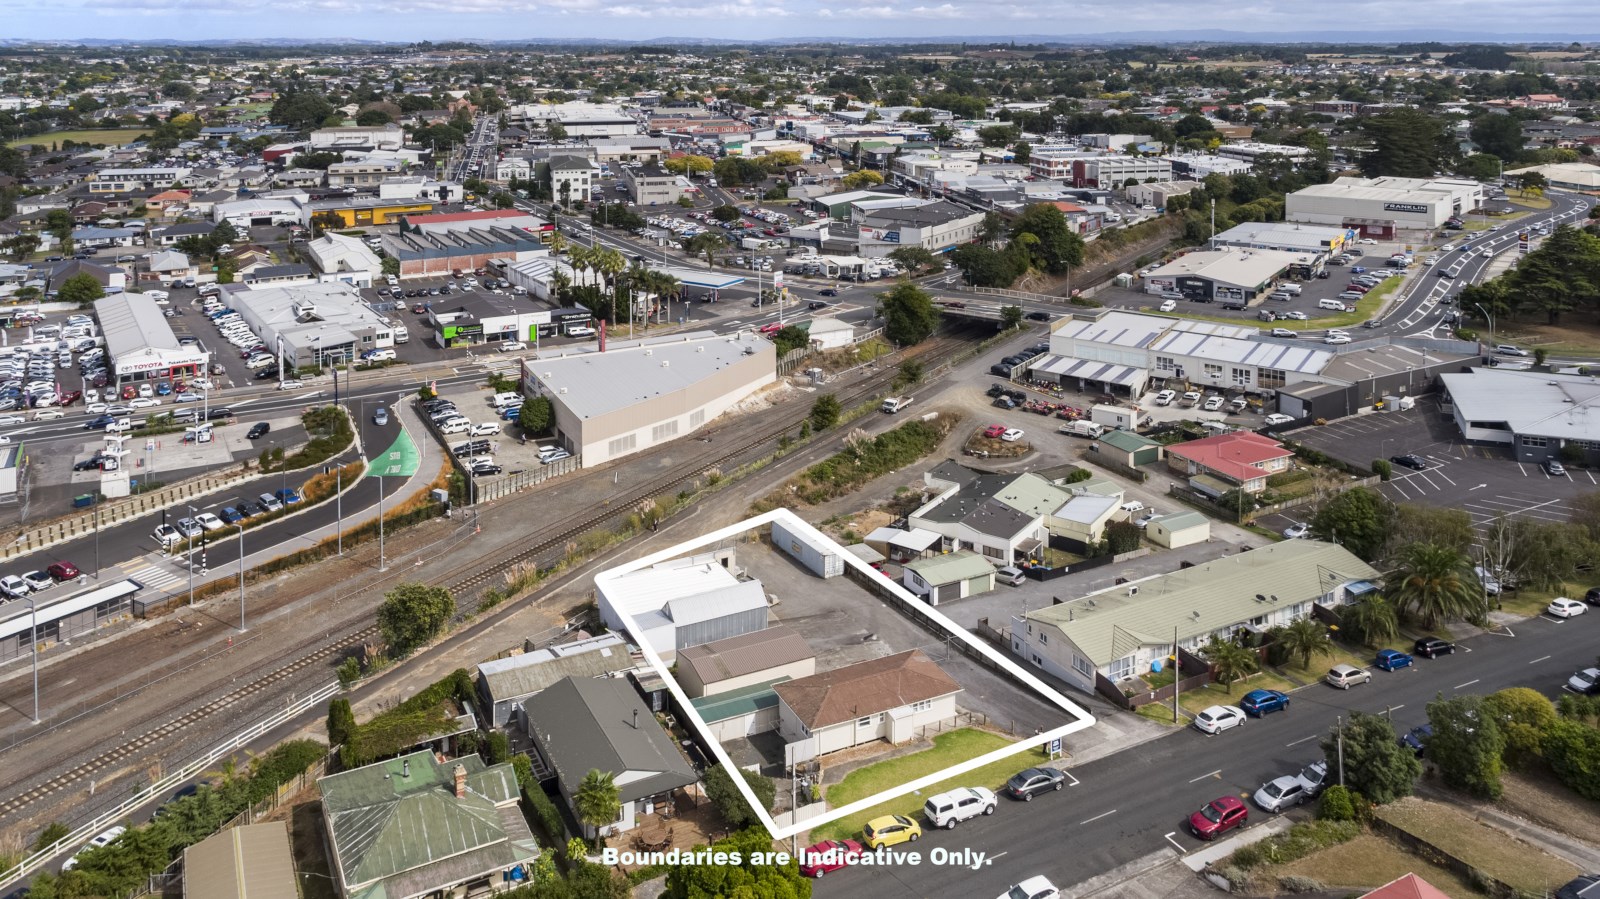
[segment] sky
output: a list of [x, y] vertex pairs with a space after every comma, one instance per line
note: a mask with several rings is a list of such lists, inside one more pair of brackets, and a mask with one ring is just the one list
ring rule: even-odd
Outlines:
[[1338, 31], [1347, 40], [1353, 33], [1392, 40], [1400, 29], [1408, 39], [1430, 28], [1450, 29], [1445, 40], [1471, 34], [1493, 41], [1497, 30], [1554, 37], [1590, 29], [1591, 0], [1523, 0], [1509, 7], [1503, 0], [1361, 0], [1321, 4], [1303, 0], [901, 0], [449, 0], [0, 0], [0, 38], [145, 40], [152, 39], [350, 38], [395, 41], [485, 39], [591, 38], [637, 40], [667, 37], [738, 40], [793, 37], [886, 38], [1085, 35], [1126, 32], [1161, 32], [1170, 39], [1188, 29], [1221, 29], [1258, 35], [1261, 40]]

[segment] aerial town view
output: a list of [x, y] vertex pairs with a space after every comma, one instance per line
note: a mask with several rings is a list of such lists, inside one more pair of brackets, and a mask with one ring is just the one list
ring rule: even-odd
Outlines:
[[1577, 0], [1498, 8], [1457, 0], [1386, 5], [1029, 3], [612, 5], [596, 2], [211, 4], [0, 0], [0, 647], [0, 899], [1206, 899], [1213, 896], [1409, 899], [1600, 899], [1600, 380], [1600, 32]]

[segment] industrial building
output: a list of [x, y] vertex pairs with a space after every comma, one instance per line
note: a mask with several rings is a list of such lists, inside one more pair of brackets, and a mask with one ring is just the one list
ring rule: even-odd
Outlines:
[[[764, 630], [769, 624], [768, 604], [761, 580], [741, 579], [711, 555], [672, 560], [626, 575], [601, 587], [597, 581], [597, 605], [603, 622], [614, 631], [628, 632], [634, 641], [647, 647], [670, 664], [684, 649]], [[632, 619], [631, 629], [623, 614]]]
[[1164, 210], [1170, 197], [1184, 196], [1204, 187], [1200, 181], [1180, 180], [1136, 185], [1125, 190], [1127, 201], [1135, 204], [1152, 206], [1159, 210]]
[[95, 301], [95, 313], [103, 334], [113, 383], [119, 387], [123, 384], [144, 380], [167, 380], [198, 377], [206, 371], [211, 355], [197, 345], [180, 344], [160, 306], [143, 293], [117, 293]]
[[352, 285], [339, 281], [251, 289], [240, 285], [223, 285], [224, 301], [239, 313], [249, 329], [286, 362], [286, 369], [319, 366], [328, 361], [352, 359], [369, 350], [394, 346], [396, 325], [372, 309]]
[[547, 257], [549, 252], [540, 232], [492, 225], [485, 227], [438, 229], [403, 228], [397, 233], [380, 235], [384, 252], [398, 261], [400, 278], [447, 275], [455, 271], [472, 271], [498, 260], [518, 262]]
[[685, 179], [666, 171], [652, 163], [635, 167], [623, 168], [621, 178], [633, 203], [640, 206], [663, 205], [674, 203], [686, 193]]
[[1312, 277], [1322, 266], [1322, 259], [1313, 254], [1251, 249], [1222, 249], [1187, 253], [1145, 274], [1145, 289], [1151, 294], [1176, 291], [1193, 300], [1247, 303], [1259, 295], [1269, 292], [1277, 281], [1294, 272], [1301, 278]]
[[1464, 438], [1473, 443], [1510, 446], [1519, 462], [1539, 463], [1547, 459], [1590, 464], [1600, 458], [1600, 414], [1590, 415], [1600, 411], [1600, 382], [1591, 377], [1484, 368], [1439, 375], [1446, 395], [1445, 402]]
[[1158, 182], [1174, 180], [1170, 160], [1160, 157], [1108, 156], [1094, 156], [1086, 158], [1075, 159], [1072, 164], [1071, 186], [1080, 188], [1089, 187], [1107, 189], [1123, 188], [1131, 182], [1142, 183], [1153, 179]]
[[1288, 221], [1327, 225], [1354, 230], [1367, 237], [1393, 238], [1401, 231], [1438, 228], [1452, 217], [1480, 207], [1483, 199], [1483, 186], [1477, 182], [1451, 179], [1341, 178], [1329, 184], [1311, 185], [1286, 196], [1285, 217]]
[[408, 199], [390, 200], [375, 197], [359, 198], [340, 198], [308, 201], [302, 204], [302, 224], [309, 226], [316, 217], [330, 215], [337, 218], [341, 226], [346, 228], [396, 223], [402, 216], [431, 212], [436, 204], [431, 200]]
[[1298, 163], [1310, 158], [1312, 154], [1311, 148], [1295, 145], [1274, 144], [1251, 141], [1240, 141], [1222, 144], [1216, 148], [1216, 155], [1250, 161], [1254, 161], [1265, 156], [1276, 156]]
[[376, 151], [398, 151], [404, 146], [404, 133], [398, 124], [389, 123], [381, 126], [357, 126], [322, 128], [309, 133], [309, 153], [370, 153]]
[[1242, 223], [1215, 235], [1210, 241], [1210, 247], [1215, 250], [1230, 248], [1280, 251], [1302, 255], [1319, 254], [1325, 257], [1336, 255], [1348, 245], [1352, 245], [1358, 236], [1353, 230], [1336, 227], [1325, 227], [1300, 223], [1282, 222], [1278, 223]]
[[213, 206], [211, 214], [212, 220], [218, 223], [226, 221], [241, 231], [256, 226], [306, 224], [309, 220], [303, 209], [303, 204], [309, 202], [309, 197], [304, 191], [290, 190], [217, 203]]
[[328, 232], [323, 236], [307, 242], [299, 248], [321, 281], [341, 281], [357, 287], [370, 287], [382, 273], [382, 260], [357, 237]]
[[587, 467], [599, 465], [693, 433], [776, 379], [774, 343], [751, 332], [721, 335], [703, 331], [608, 346], [602, 353], [599, 347], [567, 347], [523, 360], [523, 383], [530, 394], [550, 397], [554, 405], [556, 434]]
[[934, 253], [946, 252], [961, 244], [977, 240], [986, 213], [943, 201], [936, 201], [920, 205], [889, 208], [858, 209], [855, 214], [860, 256], [882, 257], [901, 247], [920, 247]]

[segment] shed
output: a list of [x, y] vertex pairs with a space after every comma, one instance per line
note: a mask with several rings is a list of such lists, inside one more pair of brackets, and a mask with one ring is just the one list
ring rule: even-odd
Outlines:
[[921, 528], [914, 528], [901, 534], [889, 541], [889, 555], [893, 559], [902, 561], [912, 559], [927, 558], [935, 553], [943, 538], [939, 533]]
[[768, 683], [780, 677], [793, 678], [809, 676], [815, 671], [814, 655], [808, 644], [798, 633], [783, 625], [683, 649], [676, 660], [677, 677], [685, 693], [693, 698], [741, 689], [756, 683]]
[[185, 849], [183, 856], [183, 896], [187, 899], [298, 899], [298, 889], [286, 822], [243, 825], [223, 831]]
[[822, 350], [832, 349], [849, 346], [854, 343], [854, 325], [839, 318], [822, 317], [811, 320], [808, 324], [808, 335], [813, 345]]
[[875, 529], [865, 537], [863, 544], [881, 554], [881, 558], [888, 558], [891, 554], [893, 541], [907, 532], [902, 529], [888, 526], [883, 526]]
[[1210, 519], [1198, 511], [1190, 510], [1182, 510], [1151, 519], [1146, 528], [1146, 534], [1153, 543], [1166, 548], [1173, 549], [1210, 540]]
[[843, 562], [839, 546], [831, 541], [793, 527], [781, 520], [773, 521], [771, 536], [774, 546], [799, 561], [819, 577], [828, 578], [843, 574]]
[[1120, 430], [1108, 432], [1095, 442], [1096, 451], [1104, 458], [1126, 467], [1136, 467], [1158, 462], [1164, 457], [1164, 447], [1159, 442], [1130, 431]]
[[789, 677], [781, 677], [732, 691], [691, 699], [691, 704], [706, 723], [709, 737], [720, 743], [771, 731], [777, 728], [779, 719], [777, 695], [773, 688], [776, 684], [790, 681]]
[[846, 547], [846, 551], [869, 565], [873, 565], [886, 561], [886, 555], [867, 543], [857, 543]]
[[959, 599], [992, 591], [995, 585], [995, 570], [993, 565], [981, 555], [967, 549], [946, 554], [908, 562], [902, 573], [902, 580], [907, 589], [927, 599], [930, 604], [937, 605], [942, 601]]

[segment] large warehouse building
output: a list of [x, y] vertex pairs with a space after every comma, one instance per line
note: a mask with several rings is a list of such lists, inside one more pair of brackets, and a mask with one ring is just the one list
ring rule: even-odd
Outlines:
[[722, 336], [709, 332], [695, 332], [670, 337], [611, 345], [603, 351], [593, 346], [569, 347], [524, 360], [522, 381], [528, 393], [553, 400], [557, 435], [586, 466], [596, 466], [687, 435], [717, 418], [737, 403], [775, 380], [775, 344], [751, 331]]
[[1321, 254], [1325, 257], [1337, 254], [1348, 244], [1354, 242], [1358, 236], [1350, 229], [1281, 222], [1277, 223], [1242, 223], [1215, 235], [1210, 242], [1211, 248], [1219, 250], [1228, 248], [1273, 250], [1301, 254]]
[[1450, 179], [1412, 179], [1387, 177], [1373, 179], [1341, 178], [1329, 184], [1313, 185], [1287, 195], [1285, 217], [1288, 221], [1336, 226], [1357, 231], [1367, 237], [1392, 238], [1400, 231], [1438, 228], [1452, 217], [1480, 207], [1483, 200], [1483, 185], [1473, 181]]
[[1600, 459], [1600, 382], [1590, 377], [1480, 368], [1463, 373], [1440, 374], [1447, 397], [1448, 405], [1464, 438], [1471, 442], [1512, 446], [1518, 461], [1536, 463], [1549, 459], [1592, 463]]
[[1245, 303], [1270, 290], [1276, 281], [1292, 273], [1301, 278], [1313, 277], [1324, 259], [1319, 254], [1247, 249], [1220, 249], [1189, 253], [1151, 271], [1145, 277], [1146, 290], [1150, 293], [1177, 291], [1192, 300]]

